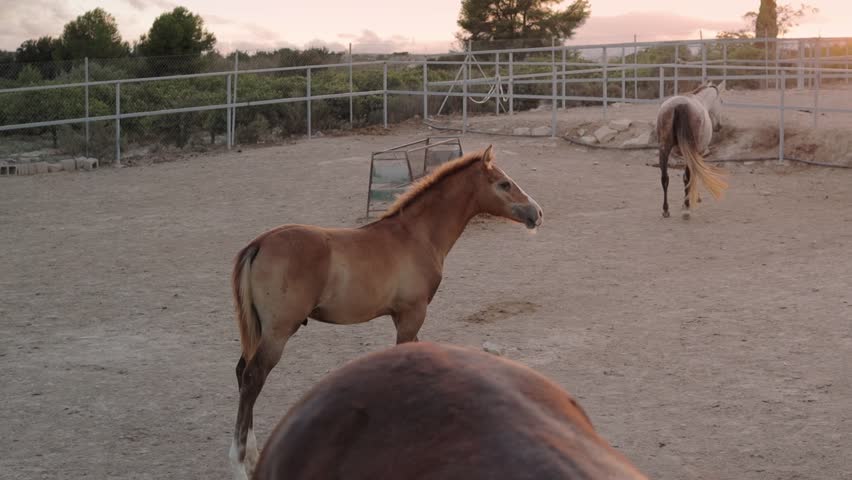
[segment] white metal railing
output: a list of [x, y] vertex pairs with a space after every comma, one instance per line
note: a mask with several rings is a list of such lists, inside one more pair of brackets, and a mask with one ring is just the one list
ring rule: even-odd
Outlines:
[[[784, 111], [802, 107], [785, 105], [784, 93], [789, 79], [796, 78], [798, 88], [803, 88], [807, 82], [814, 90], [813, 115], [816, 128], [820, 112], [852, 113], [852, 109], [822, 107], [819, 103], [819, 92], [823, 79], [851, 79], [849, 42], [846, 38], [846, 55], [820, 55], [822, 45], [837, 43], [838, 39], [719, 39], [709, 40], [559, 46], [517, 49], [471, 51], [444, 54], [416, 60], [375, 60], [354, 62], [350, 53], [348, 63], [239, 70], [238, 56], [232, 71], [98, 81], [90, 81], [86, 70], [86, 81], [59, 85], [30, 86], [0, 89], [0, 95], [63, 89], [85, 89], [85, 116], [81, 117], [0, 125], [0, 132], [72, 124], [86, 124], [86, 142], [90, 122], [115, 121], [115, 162], [121, 161], [121, 121], [127, 119], [192, 112], [223, 110], [227, 112], [227, 147], [231, 149], [235, 138], [237, 108], [305, 102], [307, 108], [306, 129], [308, 137], [312, 136], [312, 101], [348, 98], [350, 125], [353, 121], [353, 98], [367, 96], [382, 96], [383, 124], [388, 127], [388, 95], [423, 96], [423, 119], [429, 118], [428, 100], [432, 97], [462, 97], [462, 132], [468, 129], [468, 102], [484, 103], [476, 99], [495, 100], [495, 112], [515, 113], [515, 100], [543, 100], [555, 107], [570, 101], [600, 103], [605, 119], [609, 104], [615, 101], [629, 103], [658, 103], [665, 98], [666, 84], [672, 85], [676, 95], [681, 81], [741, 80], [773, 81], [775, 88], [782, 92], [779, 105], [761, 104], [725, 103], [731, 108], [778, 109], [781, 142], [779, 157], [783, 158]], [[225, 78], [225, 103], [123, 113], [121, 106], [121, 85], [203, 78]], [[307, 92], [304, 96], [255, 100], [238, 100], [238, 76], [304, 71]], [[322, 69], [348, 69], [348, 92], [312, 94], [312, 73]], [[422, 90], [388, 89], [388, 66], [418, 66], [422, 67]], [[98, 86], [112, 86], [115, 90], [115, 112], [108, 115], [89, 116], [89, 88]], [[775, 58], [768, 58], [769, 48], [763, 60], [727, 59], [727, 45], [744, 43], [769, 45], [775, 43]], [[382, 90], [354, 91], [353, 68], [382, 66]], [[675, 62], [650, 64], [626, 62], [631, 54], [635, 61], [642, 48], [675, 46]], [[429, 67], [460, 68], [454, 80], [429, 81]], [[569, 85], [599, 83], [600, 95], [572, 95]], [[568, 60], [568, 53], [600, 48], [599, 60], [583, 61]], [[658, 81], [658, 98], [638, 98], [638, 84]], [[522, 85], [551, 85], [550, 94], [518, 93], [515, 88]], [[682, 47], [701, 50], [701, 61], [682, 62], [678, 51]], [[719, 45], [723, 46], [722, 59], [707, 59], [708, 48]], [[621, 62], [610, 63], [607, 52], [622, 49]], [[552, 107], [551, 135], [556, 136], [557, 109]], [[620, 85], [620, 97], [609, 97], [609, 87], [613, 84]], [[515, 70], [522, 67], [547, 69], [547, 71], [522, 73]], [[798, 54], [797, 58], [781, 58], [781, 50]], [[639, 69], [659, 72], [657, 76], [639, 75]], [[474, 66], [482, 74], [479, 78], [472, 77]], [[541, 58], [515, 60], [516, 55]], [[783, 49], [778, 46], [794, 44], [796, 49]], [[700, 74], [681, 75], [681, 71], [694, 72], [700, 70]], [[476, 92], [476, 87], [487, 87], [489, 92]], [[627, 94], [631, 83], [634, 95]], [[493, 70], [490, 76], [483, 68]], [[841, 62], [846, 68], [836, 68]]]

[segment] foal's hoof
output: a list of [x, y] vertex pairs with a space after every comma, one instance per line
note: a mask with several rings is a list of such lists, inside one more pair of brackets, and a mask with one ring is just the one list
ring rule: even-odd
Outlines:
[[691, 212], [688, 210], [686, 210], [682, 212], [682, 219], [687, 220], [689, 220], [691, 217]]
[[669, 218], [670, 216], [670, 215], [669, 211], [665, 210], [667, 211], [663, 211], [662, 216], [664, 218]]

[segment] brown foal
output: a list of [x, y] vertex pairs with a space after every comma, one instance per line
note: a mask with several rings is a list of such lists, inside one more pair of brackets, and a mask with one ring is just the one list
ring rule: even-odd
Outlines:
[[426, 316], [427, 307], [441, 282], [444, 260], [470, 220], [476, 215], [484, 213], [513, 220], [534, 229], [542, 223], [542, 209], [516, 183], [494, 164], [490, 145], [486, 150], [470, 154], [444, 165], [411, 187], [378, 221], [356, 229], [333, 229], [302, 225], [285, 225], [263, 233], [238, 253], [232, 279], [242, 351], [236, 370], [240, 394], [236, 425], [230, 456], [236, 479], [245, 479], [251, 472], [257, 459], [257, 448], [252, 427], [253, 407], [268, 374], [279, 361], [287, 341], [308, 319], [337, 324], [357, 324], [385, 315], [391, 315], [397, 332], [397, 343], [415, 341]]
[[271, 434], [261, 454], [255, 475], [256, 480], [344, 479], [349, 480], [395, 479], [418, 480], [554, 479], [569, 480], [646, 480], [645, 476], [597, 434], [585, 412], [568, 393], [543, 376], [522, 365], [475, 350], [424, 343], [410, 343], [361, 357], [326, 377], [293, 406]]

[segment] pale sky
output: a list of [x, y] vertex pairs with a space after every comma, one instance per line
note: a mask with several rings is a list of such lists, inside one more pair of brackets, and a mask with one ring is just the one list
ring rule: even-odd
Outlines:
[[[326, 45], [334, 49], [343, 49], [350, 41], [355, 51], [378, 53], [390, 51], [445, 52], [453, 41], [460, 0], [257, 0], [40, 0], [0, 0], [4, 28], [0, 33], [0, 49], [14, 50], [24, 40], [44, 35], [59, 36], [63, 25], [85, 11], [101, 6], [115, 16], [124, 39], [132, 42], [148, 29], [157, 15], [179, 4], [204, 17], [209, 30], [217, 35], [219, 51], [267, 49], [288, 46]], [[717, 31], [740, 28], [745, 25], [741, 17], [745, 10], [758, 8], [759, 0], [709, 0], [700, 2], [687, 0], [591, 0], [592, 16], [571, 42], [575, 44], [602, 43], [631, 41], [635, 33], [641, 41], [698, 38], [700, 29], [706, 37], [713, 37]], [[852, 36], [852, 0], [811, 0], [806, 2], [821, 9], [818, 15], [807, 18], [787, 36]]]

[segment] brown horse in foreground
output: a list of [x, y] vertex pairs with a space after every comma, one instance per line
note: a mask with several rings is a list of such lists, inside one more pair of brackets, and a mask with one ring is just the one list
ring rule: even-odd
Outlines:
[[252, 409], [269, 372], [279, 361], [287, 341], [307, 319], [337, 324], [356, 324], [390, 314], [396, 327], [398, 343], [415, 341], [426, 316], [426, 310], [441, 281], [444, 260], [470, 220], [478, 214], [485, 213], [519, 222], [533, 229], [541, 224], [543, 214], [539, 205], [494, 164], [492, 147], [444, 165], [414, 185], [377, 221], [357, 229], [331, 229], [300, 225], [285, 225], [264, 233], [243, 248], [237, 256], [232, 278], [242, 351], [236, 370], [240, 395], [236, 425], [230, 456], [236, 479], [245, 478], [252, 470], [257, 458], [256, 442], [252, 429]]
[[690, 208], [695, 208], [700, 201], [696, 179], [701, 181], [716, 199], [720, 198], [727, 185], [723, 178], [721, 171], [705, 163], [702, 155], [708, 148], [714, 131], [719, 131], [721, 127], [721, 106], [720, 91], [724, 90], [724, 82], [718, 86], [706, 84], [687, 94], [671, 97], [661, 105], [657, 118], [657, 131], [659, 143], [659, 164], [661, 171], [661, 181], [664, 194], [663, 209], [663, 217], [669, 217], [667, 194], [669, 179], [667, 169], [670, 154], [676, 146], [686, 163], [683, 177], [685, 189], [684, 211], [683, 218], [690, 218]]
[[540, 374], [520, 364], [472, 349], [424, 343], [410, 343], [359, 358], [329, 375], [292, 407], [270, 436], [259, 458], [255, 480], [345, 479], [350, 480], [395, 479], [417, 480], [554, 479], [638, 480], [647, 478], [597, 434], [586, 413], [567, 392]]

